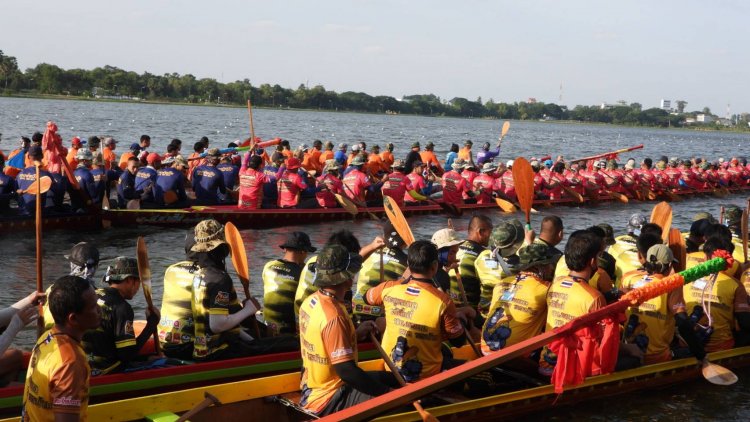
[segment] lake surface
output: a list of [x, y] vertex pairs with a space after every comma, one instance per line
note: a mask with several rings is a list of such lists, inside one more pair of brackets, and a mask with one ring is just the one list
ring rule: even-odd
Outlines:
[[[0, 149], [6, 152], [16, 148], [20, 136], [43, 130], [48, 119], [56, 122], [67, 146], [73, 136], [108, 135], [118, 140], [118, 155], [145, 133], [152, 137], [152, 150], [164, 152], [172, 137], [183, 140], [183, 154], [188, 156], [194, 143], [203, 136], [209, 137], [212, 146], [224, 147], [231, 141], [249, 136], [247, 109], [236, 108], [0, 98]], [[368, 145], [394, 142], [396, 157], [405, 157], [413, 141], [434, 142], [436, 154], [442, 159], [452, 143], [473, 139], [475, 152], [485, 142], [496, 143], [502, 121], [258, 109], [254, 113], [256, 135], [265, 139], [277, 137], [290, 140], [293, 146], [318, 139], [351, 144], [363, 139]], [[506, 160], [519, 156], [563, 155], [569, 159], [644, 144], [644, 149], [621, 155], [621, 159], [666, 156], [685, 158], [700, 156], [711, 160], [748, 154], [750, 134], [619, 127], [613, 126], [513, 121], [499, 158]], [[746, 421], [750, 415], [750, 371], [743, 371], [736, 386], [720, 388], [701, 380], [652, 393], [633, 394], [571, 409], [553, 410], [537, 419], [630, 421], [635, 420], [715, 420]], [[76, 242], [87, 241], [97, 244], [104, 259], [122, 255], [135, 256], [136, 236], [143, 235], [148, 244], [154, 281], [154, 300], [160, 304], [163, 272], [168, 266], [185, 258], [183, 246], [186, 230], [145, 227], [122, 228], [93, 232], [73, 228], [44, 234], [44, 285], [67, 273], [69, 266], [64, 256]], [[266, 261], [282, 256], [279, 246], [289, 231], [303, 231], [309, 234], [314, 245], [320, 248], [334, 230], [346, 228], [354, 232], [365, 245], [381, 230], [378, 224], [368, 220], [330, 225], [302, 225], [269, 230], [246, 230], [242, 232], [251, 266], [251, 290], [256, 297], [262, 298], [260, 271]], [[28, 233], [0, 233], [0, 304], [7, 306], [35, 289], [35, 244], [33, 234]], [[566, 233], [604, 222], [611, 224], [618, 234], [624, 232], [629, 216], [637, 211], [649, 215], [654, 203], [612, 204], [593, 207], [564, 207], [541, 210], [541, 214], [532, 216], [532, 225], [537, 228], [543, 215], [556, 214], [564, 220]], [[722, 199], [710, 197], [693, 198], [673, 204], [675, 227], [687, 232], [693, 215], [700, 211], [709, 211], [718, 216], [720, 206], [732, 204], [744, 206], [745, 196], [733, 195]], [[409, 219], [416, 238], [430, 238], [435, 231], [446, 226], [446, 217], [437, 215]], [[20, 334], [14, 345], [28, 350], [33, 343], [34, 329], [27, 329]], [[137, 318], [143, 318], [144, 301], [140, 294], [133, 302]], [[465, 232], [470, 215], [453, 220], [458, 232]], [[496, 212], [486, 211], [496, 223], [509, 217]], [[102, 261], [98, 275], [102, 275], [108, 262]]]

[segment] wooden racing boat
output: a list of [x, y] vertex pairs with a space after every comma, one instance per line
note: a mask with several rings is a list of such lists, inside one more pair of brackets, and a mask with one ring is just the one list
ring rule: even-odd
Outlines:
[[[195, 388], [120, 401], [91, 405], [88, 410], [88, 419], [99, 421], [149, 420], [163, 422], [176, 420], [175, 414], [183, 413], [200, 403], [208, 392], [220, 400], [220, 405], [209, 407], [192, 417], [191, 421], [237, 420], [238, 415], [252, 415], [255, 419], [281, 422], [312, 419], [310, 415], [301, 412], [295, 407], [288, 405], [298, 397], [300, 374], [295, 372], [248, 380]], [[701, 378], [701, 371], [694, 358], [687, 358], [605, 375], [591, 377], [579, 386], [568, 388], [560, 397], [555, 393], [552, 384], [464, 400], [454, 394], [430, 399], [434, 404], [424, 406], [427, 411], [438, 418], [450, 416], [450, 420], [500, 420], [547, 410], [552, 406], [564, 406], [596, 398], [613, 396], [637, 390], [667, 386], [693, 379]], [[708, 354], [711, 361], [730, 368], [750, 367], [750, 346]], [[404, 409], [378, 416], [375, 421], [416, 421], [421, 419], [412, 408]], [[359, 363], [364, 370], [383, 370], [383, 364], [380, 359]], [[456, 352], [456, 357], [470, 359], [472, 351], [466, 346]], [[355, 417], [347, 420], [360, 420]]]

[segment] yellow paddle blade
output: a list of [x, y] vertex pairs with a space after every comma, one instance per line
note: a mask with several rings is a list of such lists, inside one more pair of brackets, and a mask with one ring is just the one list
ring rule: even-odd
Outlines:
[[247, 258], [245, 246], [239, 231], [233, 223], [229, 222], [225, 224], [225, 231], [226, 239], [230, 247], [231, 253], [231, 259], [234, 267], [243, 285], [249, 282], [249, 266]]
[[517, 209], [512, 203], [501, 198], [495, 198], [496, 203], [503, 212], [508, 213], [513, 213], [517, 211]]
[[388, 195], [384, 195], [383, 198], [385, 212], [396, 231], [403, 240], [407, 246], [411, 245], [415, 240], [411, 230], [403, 214], [393, 198], [389, 197]]
[[518, 157], [514, 162], [512, 172], [516, 193], [520, 207], [524, 211], [527, 225], [528, 226], [530, 222], [530, 215], [534, 197], [534, 173], [528, 161], [523, 157]]
[[349, 213], [353, 215], [357, 215], [358, 209], [356, 205], [347, 197], [338, 193], [334, 195], [338, 203]]
[[667, 242], [669, 237], [669, 233], [671, 228], [672, 218], [672, 211], [671, 207], [668, 203], [663, 201], [656, 205], [652, 211], [651, 216], [650, 222], [659, 225], [662, 229], [662, 237], [665, 242]]
[[509, 121], [505, 121], [502, 127], [500, 140], [502, 140], [506, 135], [508, 132], [510, 127], [510, 123]]
[[38, 193], [41, 194], [46, 193], [50, 188], [52, 183], [52, 179], [48, 176], [44, 176], [39, 179], [39, 183], [33, 182], [25, 192], [25, 193], [34, 195]]
[[423, 201], [427, 200], [427, 197], [412, 189], [413, 190], [409, 190], [408, 193], [412, 198], [417, 200], [419, 201]]
[[702, 373], [705, 379], [710, 382], [717, 385], [732, 385], [738, 381], [738, 376], [725, 367], [712, 363], [706, 361], [703, 365], [702, 369]]
[[142, 285], [145, 298], [149, 308], [153, 308], [151, 286], [151, 273], [148, 252], [144, 237], [140, 236], [137, 239], [137, 264], [140, 278]]

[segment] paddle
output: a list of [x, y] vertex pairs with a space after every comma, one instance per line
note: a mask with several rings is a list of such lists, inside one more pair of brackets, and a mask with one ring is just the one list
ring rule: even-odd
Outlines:
[[674, 265], [675, 271], [681, 271], [685, 269], [686, 261], [686, 249], [685, 240], [678, 228], [671, 228], [669, 232], [668, 241], [668, 245], [674, 256], [677, 261]]
[[[239, 231], [232, 222], [227, 222], [225, 226], [225, 236], [230, 248], [232, 263], [241, 282], [246, 299], [251, 300], [258, 310], [261, 306], [251, 295], [249, 289], [249, 266], [244, 242]], [[257, 320], [254, 316], [251, 321], [257, 338], [260, 338], [260, 329]]]
[[584, 199], [582, 195], [571, 188], [561, 184], [562, 189], [571, 197], [576, 201], [579, 203], [583, 203]]
[[498, 143], [502, 142], [502, 141], [504, 137], [508, 132], [510, 128], [510, 123], [509, 121], [505, 121], [503, 124], [500, 137]]
[[604, 318], [624, 312], [627, 308], [644, 302], [709, 274], [721, 271], [728, 266], [723, 258], [714, 258], [683, 272], [669, 276], [632, 290], [621, 297], [619, 301], [577, 318], [562, 326], [469, 362], [396, 390], [351, 407], [321, 419], [333, 421], [369, 419], [469, 377], [517, 357], [523, 356], [557, 339], [569, 336], [584, 327], [596, 324]]
[[530, 220], [530, 215], [533, 202], [534, 192], [534, 173], [528, 161], [524, 157], [519, 157], [513, 162], [512, 173], [514, 184], [520, 207], [524, 212], [526, 220], [527, 231], [531, 229]]
[[629, 198], [625, 195], [621, 193], [618, 192], [608, 191], [608, 195], [612, 198], [622, 203], [627, 203], [629, 202]]
[[498, 197], [494, 199], [496, 203], [503, 212], [508, 213], [513, 213], [517, 211], [517, 209], [514, 204], [504, 199]]
[[358, 213], [358, 208], [349, 198], [344, 195], [339, 194], [335, 192], [334, 196], [338, 203], [349, 213], [355, 217]]
[[748, 255], [748, 218], [750, 215], [750, 199], [748, 199], [746, 207], [743, 212], [741, 226], [741, 231], [743, 250], [744, 263], [747, 263]]
[[[36, 286], [37, 292], [44, 292], [43, 282], [42, 247], [42, 209], [41, 204], [42, 182], [40, 175], [41, 162], [35, 160], [36, 183], [35, 224], [36, 252]], [[44, 331], [44, 312], [41, 302], [38, 307], [39, 317], [37, 320], [37, 339]], [[45, 176], [46, 179], [50, 178]]]
[[256, 143], [255, 142], [255, 137], [254, 126], [252, 110], [251, 102], [249, 98], [248, 97], [247, 104], [248, 111], [249, 117], [249, 123], [252, 141], [251, 139], [251, 146]]
[[407, 246], [411, 245], [415, 240], [412, 232], [402, 212], [394, 200], [386, 194], [383, 198], [385, 212], [394, 228]]
[[662, 229], [662, 238], [664, 242], [668, 242], [672, 219], [672, 210], [670, 205], [666, 202], [661, 202], [653, 208], [651, 215], [650, 222], [659, 225]]
[[[358, 211], [358, 207], [363, 208], [370, 218], [375, 221], [381, 221], [381, 219], [377, 216], [368, 210], [368, 208], [366, 204], [359, 201], [356, 201], [344, 195], [334, 194], [341, 196], [336, 198], [339, 203], [351, 213], [351, 207], [354, 206], [354, 210]], [[354, 196], [356, 196], [352, 190], [345, 184], [343, 184], [344, 188], [348, 190]], [[348, 202], [349, 201], [347, 206], [342, 205]]]
[[570, 159], [570, 163], [580, 161], [587, 161], [596, 159], [608, 156], [615, 156], [621, 153], [627, 152], [643, 148], [645, 146], [642, 144], [636, 146], [605, 153], [600, 154], [582, 158], [571, 160]]
[[[407, 385], [397, 368], [387, 353], [382, 347], [376, 336], [370, 331], [370, 338], [372, 342], [378, 350], [384, 362], [402, 387]], [[419, 401], [414, 401], [412, 404], [420, 415], [423, 421], [427, 422], [438, 421], [438, 419], [426, 411], [421, 405]]]
[[429, 203], [437, 205], [441, 207], [441, 209], [452, 216], [459, 217], [463, 214], [463, 210], [459, 209], [456, 205], [444, 202], [436, 201], [427, 196], [423, 195], [413, 189], [408, 191], [408, 194], [414, 199], [421, 201], [425, 201]]
[[32, 184], [25, 190], [21, 191], [21, 194], [29, 194], [34, 195], [46, 193], [51, 188], [52, 180], [49, 176], [42, 176], [37, 182]]
[[186, 422], [192, 417], [213, 404], [217, 406], [222, 404], [219, 399], [207, 392], [204, 392], [204, 400], [199, 403], [194, 407], [174, 421], [177, 422]]
[[707, 360], [702, 361], [702, 374], [707, 381], [717, 385], [732, 385], [738, 381], [738, 377], [730, 370], [720, 365], [712, 363]]
[[[139, 236], [137, 240], [137, 264], [143, 292], [150, 313], [155, 311], [152, 300], [152, 294], [151, 273], [149, 261], [148, 251], [143, 237]], [[154, 347], [157, 355], [162, 355], [158, 335], [158, 330], [155, 330], [153, 334], [154, 342]]]

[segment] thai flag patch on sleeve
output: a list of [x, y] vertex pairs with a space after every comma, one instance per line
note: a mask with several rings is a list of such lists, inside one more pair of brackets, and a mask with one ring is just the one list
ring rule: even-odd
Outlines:
[[573, 286], [574, 282], [571, 280], [565, 280], [560, 283], [561, 287], [569, 288]]
[[420, 293], [421, 289], [417, 287], [409, 286], [406, 290], [406, 294], [414, 296], [418, 296]]

